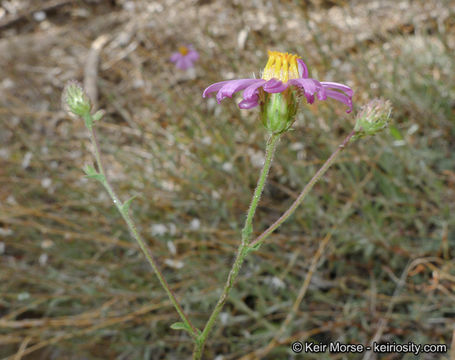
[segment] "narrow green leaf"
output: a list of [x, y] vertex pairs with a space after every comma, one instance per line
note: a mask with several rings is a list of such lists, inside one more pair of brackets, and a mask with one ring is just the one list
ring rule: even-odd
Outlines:
[[104, 183], [105, 179], [105, 177], [101, 174], [96, 171], [94, 167], [90, 165], [86, 165], [83, 169], [86, 174], [86, 177], [89, 178], [94, 179], [102, 183]]
[[403, 137], [398, 129], [394, 126], [389, 126], [389, 130], [391, 135], [397, 140], [403, 140]]
[[87, 176], [93, 176], [93, 175], [97, 174], [97, 172], [93, 166], [87, 164], [83, 169]]
[[126, 214], [129, 210], [131, 203], [137, 196], [138, 195], [135, 195], [133, 196], [124, 202], [121, 207], [122, 212], [126, 212]]
[[105, 181], [105, 177], [101, 174], [93, 174], [95, 175], [86, 176], [89, 178], [99, 181], [100, 183], [104, 183]]
[[170, 328], [174, 330], [182, 330], [187, 331], [191, 333], [191, 329], [189, 329], [189, 328], [185, 323], [181, 322], [176, 322], [171, 325]]
[[260, 247], [262, 244], [260, 243], [258, 243], [253, 246], [248, 246], [247, 250], [246, 248], [247, 254], [248, 254], [253, 251], [257, 251]]

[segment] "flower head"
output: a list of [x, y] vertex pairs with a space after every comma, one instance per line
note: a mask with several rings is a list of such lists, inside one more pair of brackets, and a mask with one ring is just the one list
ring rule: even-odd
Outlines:
[[91, 104], [90, 100], [79, 83], [75, 81], [69, 81], [65, 87], [62, 94], [62, 102], [63, 108], [67, 111], [76, 115], [83, 116], [90, 114], [91, 108]]
[[182, 70], [186, 70], [193, 67], [194, 62], [198, 60], [199, 56], [198, 52], [194, 49], [192, 45], [185, 46], [179, 46], [178, 51], [173, 53], [170, 59], [170, 61], [174, 63], [176, 67]]
[[203, 98], [217, 91], [216, 98], [219, 104], [226, 97], [232, 97], [234, 93], [243, 90], [243, 99], [239, 104], [240, 109], [248, 109], [261, 105], [262, 122], [268, 130], [275, 133], [286, 131], [291, 126], [300, 101], [301, 95], [305, 96], [308, 103], [312, 104], [317, 96], [318, 100], [332, 98], [348, 106], [348, 113], [352, 111], [352, 102], [353, 90], [345, 85], [333, 82], [322, 82], [308, 77], [308, 70], [306, 65], [300, 57], [296, 55], [274, 51], [269, 51], [269, 58], [260, 79], [254, 78], [231, 80], [219, 82], [211, 85], [203, 91]]
[[92, 106], [91, 102], [88, 96], [85, 92], [82, 87], [77, 81], [71, 80], [65, 85], [62, 95], [62, 105], [63, 109], [71, 115], [76, 115], [84, 119], [86, 127], [90, 130], [93, 125], [93, 123], [100, 120], [104, 116], [105, 112], [104, 110], [99, 110], [93, 114], [91, 114]]
[[375, 135], [383, 130], [388, 126], [389, 122], [391, 116], [392, 108], [390, 101], [376, 98], [372, 100], [364, 106], [358, 114], [356, 118], [356, 124], [354, 129], [356, 133], [353, 139], [363, 138], [362, 137]]

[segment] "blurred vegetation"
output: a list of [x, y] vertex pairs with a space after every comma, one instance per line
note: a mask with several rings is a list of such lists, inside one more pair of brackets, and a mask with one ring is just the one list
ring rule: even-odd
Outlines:
[[[256, 110], [240, 111], [232, 100], [217, 106], [215, 99], [201, 99], [202, 90], [212, 82], [258, 74], [265, 64], [268, 49], [300, 53], [314, 78], [345, 83], [354, 88], [356, 108], [378, 95], [391, 100], [394, 110], [391, 131], [348, 147], [294, 216], [248, 259], [206, 349], [206, 359], [294, 359], [289, 345], [295, 340], [368, 344], [371, 340], [451, 344], [455, 328], [455, 127], [455, 9], [452, 1], [252, 1], [194, 0], [132, 1], [15, 1], [0, 2], [0, 357], [8, 359], [187, 359], [193, 346], [187, 335], [168, 327], [179, 318], [100, 184], [83, 178], [82, 166], [92, 161], [84, 124], [67, 116], [60, 107], [60, 94], [67, 79], [82, 79], [88, 51], [96, 38], [104, 33], [110, 38], [101, 52], [98, 78], [99, 106], [108, 112], [98, 129], [109, 176], [123, 199], [138, 194], [131, 208], [139, 228], [161, 263], [168, 281], [196, 326], [202, 326], [216, 301], [239, 242], [239, 232], [259, 170], [266, 138]], [[256, 219], [257, 234], [271, 224], [290, 204], [309, 179], [353, 127], [355, 118], [334, 100], [303, 107], [293, 130], [282, 139]], [[193, 74], [179, 71], [167, 60], [179, 45], [192, 43], [201, 55]], [[272, 342], [307, 277], [312, 262], [311, 281], [297, 313], [278, 341]], [[348, 359], [348, 354], [304, 355], [309, 359]], [[449, 359], [450, 354], [426, 355], [421, 359]]]

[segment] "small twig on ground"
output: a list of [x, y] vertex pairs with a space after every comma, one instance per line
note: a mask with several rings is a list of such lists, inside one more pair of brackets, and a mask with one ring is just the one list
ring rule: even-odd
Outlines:
[[21, 360], [23, 356], [28, 344], [32, 338], [29, 336], [27, 336], [22, 342], [19, 348], [19, 349], [15, 355], [13, 360]]
[[[389, 319], [394, 307], [403, 288], [405, 286], [406, 280], [411, 269], [418, 264], [423, 262], [424, 263], [428, 261], [429, 258], [425, 259], [420, 258], [415, 260], [408, 264], [400, 277], [390, 302], [389, 303], [386, 313], [379, 321], [377, 330], [370, 342], [370, 346], [375, 342], [379, 342], [388, 323], [388, 319]], [[368, 360], [372, 358], [372, 352], [366, 352], [362, 360]]]
[[100, 53], [105, 44], [110, 40], [110, 36], [103, 34], [96, 39], [92, 44], [90, 50], [88, 54], [87, 59], [84, 70], [84, 89], [91, 100], [94, 109], [96, 110], [98, 107], [98, 89], [97, 84], [99, 59]]

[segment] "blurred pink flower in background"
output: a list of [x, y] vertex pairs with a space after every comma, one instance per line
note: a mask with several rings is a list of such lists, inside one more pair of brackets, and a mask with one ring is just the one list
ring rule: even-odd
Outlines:
[[191, 44], [186, 46], [180, 46], [177, 52], [173, 53], [170, 59], [170, 61], [174, 63], [176, 67], [182, 70], [187, 70], [193, 67], [195, 62], [199, 59], [199, 55], [197, 51], [193, 47]]

